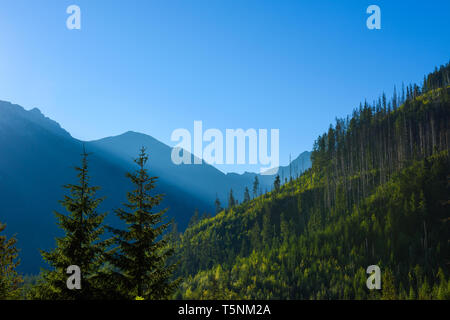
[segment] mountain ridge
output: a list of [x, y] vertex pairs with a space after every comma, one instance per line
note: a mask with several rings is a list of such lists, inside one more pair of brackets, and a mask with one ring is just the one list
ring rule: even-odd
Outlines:
[[[99, 209], [110, 212], [107, 223], [116, 223], [113, 212], [125, 199], [130, 186], [124, 174], [135, 168], [133, 160], [142, 146], [149, 146], [149, 173], [158, 176], [157, 190], [166, 195], [162, 205], [170, 208], [168, 214], [170, 218], [175, 218], [181, 230], [185, 228], [190, 218], [195, 211], [214, 213], [213, 203], [218, 192], [222, 203], [226, 203], [229, 189], [233, 189], [237, 199], [242, 199], [245, 186], [250, 188], [254, 175], [227, 175], [209, 164], [176, 166], [170, 160], [171, 147], [148, 135], [133, 131], [127, 131], [120, 135], [92, 141], [82, 141], [75, 138], [57, 122], [46, 116], [37, 108], [27, 110], [22, 106], [5, 101], [0, 101], [0, 149], [3, 155], [0, 159], [0, 200], [3, 204], [0, 213], [0, 221], [8, 224], [7, 232], [12, 235], [18, 233], [18, 245], [23, 251], [20, 270], [34, 274], [42, 263], [38, 249], [47, 249], [54, 246], [53, 238], [58, 232], [52, 210], [63, 211], [58, 202], [66, 194], [61, 185], [75, 182], [76, 174], [72, 167], [79, 165], [83, 146], [91, 154], [89, 160], [92, 183], [102, 187], [98, 195], [107, 197]], [[266, 182], [272, 186], [273, 179]]]

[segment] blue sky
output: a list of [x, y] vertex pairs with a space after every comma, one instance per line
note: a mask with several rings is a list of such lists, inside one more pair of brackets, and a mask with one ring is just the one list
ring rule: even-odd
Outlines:
[[[151, 1], [57, 0], [0, 0], [0, 99], [17, 103], [28, 109], [38, 107], [45, 114], [58, 122], [76, 138], [90, 140], [119, 134], [129, 130], [144, 132], [172, 146], [170, 135], [175, 128], [186, 128], [193, 131], [193, 120], [202, 120], [205, 129], [252, 128], [280, 128], [280, 156], [282, 164], [287, 164], [290, 152], [294, 157], [304, 150], [311, 150], [315, 138], [326, 130], [335, 117], [346, 116], [366, 98], [371, 101], [384, 91], [391, 95], [394, 84], [421, 82], [424, 75], [450, 59], [450, 1], [362, 1], [166, 0]], [[67, 30], [66, 25], [66, 7], [76, 3], [81, 9], [81, 30]], [[381, 30], [366, 29], [366, 9], [371, 3], [381, 7]], [[220, 169], [242, 172], [253, 168], [231, 166]]]

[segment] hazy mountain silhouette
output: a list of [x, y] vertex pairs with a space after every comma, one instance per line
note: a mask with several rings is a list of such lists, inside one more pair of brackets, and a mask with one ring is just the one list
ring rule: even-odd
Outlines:
[[[8, 234], [17, 233], [22, 261], [20, 271], [37, 273], [42, 262], [38, 249], [45, 249], [55, 246], [54, 238], [58, 231], [52, 211], [65, 212], [58, 202], [65, 193], [61, 185], [76, 182], [76, 173], [73, 167], [79, 165], [83, 142], [73, 138], [55, 122], [43, 116], [37, 108], [27, 112], [22, 107], [5, 102], [0, 103], [0, 221], [8, 224]], [[98, 196], [108, 196], [100, 208], [105, 211], [111, 211], [125, 201], [130, 185], [125, 175], [126, 171], [133, 168], [131, 164], [120, 159], [112, 159], [89, 143], [85, 143], [87, 151], [92, 153], [89, 160], [92, 183], [102, 186]], [[181, 228], [185, 226], [196, 207], [201, 211], [211, 210], [213, 204], [188, 194], [183, 191], [160, 180], [158, 184], [158, 191], [166, 195], [163, 205], [170, 208], [168, 215], [176, 219]], [[112, 213], [107, 221], [114, 223], [114, 217]], [[138, 147], [133, 153], [138, 154]]]
[[[100, 151], [104, 155], [108, 155], [108, 159], [116, 159], [116, 161], [123, 161], [131, 165], [135, 156], [136, 150], [143, 146], [150, 150], [150, 172], [155, 175], [160, 177], [160, 180], [184, 190], [186, 192], [205, 200], [209, 203], [213, 203], [217, 194], [223, 204], [227, 203], [227, 199], [230, 189], [232, 189], [236, 199], [242, 200], [245, 188], [246, 186], [251, 190], [255, 176], [258, 175], [262, 192], [266, 189], [271, 189], [275, 176], [273, 175], [263, 175], [247, 172], [243, 174], [231, 173], [226, 174], [206, 163], [193, 165], [182, 164], [178, 165], [172, 164], [171, 157], [172, 148], [157, 140], [150, 136], [140, 133], [130, 131], [120, 135], [89, 142], [88, 145]], [[310, 152], [304, 152], [291, 162], [291, 166], [280, 167], [278, 172], [284, 184], [285, 178], [289, 179], [290, 176], [295, 177], [305, 170], [311, 167]], [[193, 155], [191, 155], [192, 162], [193, 164]]]
[[[131, 187], [125, 173], [136, 168], [133, 161], [142, 145], [147, 148], [149, 155], [149, 170], [151, 174], [159, 177], [157, 191], [166, 195], [163, 203], [163, 207], [169, 207], [168, 216], [175, 219], [180, 229], [184, 229], [196, 208], [201, 212], [213, 213], [213, 205], [217, 193], [224, 205], [231, 187], [237, 199], [241, 201], [246, 185], [250, 190], [256, 173], [232, 174], [225, 174], [209, 164], [193, 165], [174, 165], [171, 160], [171, 148], [150, 136], [130, 131], [118, 136], [87, 142], [80, 141], [74, 138], [56, 122], [46, 117], [37, 108], [27, 111], [23, 107], [0, 100], [0, 221], [8, 224], [8, 234], [17, 234], [21, 251], [21, 271], [36, 274], [43, 263], [38, 249], [47, 249], [55, 246], [54, 238], [58, 233], [53, 211], [65, 212], [58, 202], [66, 192], [61, 185], [77, 182], [76, 173], [73, 167], [79, 165], [83, 145], [90, 154], [89, 160], [91, 180], [93, 184], [103, 187], [97, 195], [107, 197], [100, 209], [111, 213], [106, 221], [111, 224], [118, 223], [112, 211], [126, 200], [126, 193]], [[293, 161], [291, 167], [304, 168], [310, 167], [309, 153], [305, 152]], [[262, 192], [272, 187], [274, 176], [259, 176]], [[289, 166], [280, 168], [280, 176], [289, 177]]]

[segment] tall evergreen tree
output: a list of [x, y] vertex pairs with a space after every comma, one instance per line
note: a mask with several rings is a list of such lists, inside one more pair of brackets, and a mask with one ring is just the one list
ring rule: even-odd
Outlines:
[[256, 175], [253, 183], [253, 196], [256, 197], [257, 197], [259, 188], [259, 181], [257, 176]]
[[[68, 214], [55, 213], [58, 223], [65, 235], [56, 239], [57, 247], [51, 251], [41, 251], [43, 258], [53, 269], [43, 271], [42, 279], [33, 293], [34, 298], [45, 299], [52, 299], [77, 300], [107, 298], [109, 294], [101, 289], [100, 271], [105, 262], [104, 254], [111, 241], [101, 239], [105, 229], [103, 223], [107, 213], [98, 213], [97, 208], [104, 199], [95, 197], [99, 187], [90, 185], [90, 180], [88, 172], [88, 154], [83, 150], [81, 167], [75, 168], [79, 180], [78, 184], [69, 184], [64, 186], [69, 192], [60, 203], [66, 210]], [[81, 289], [67, 289], [67, 282], [68, 276], [67, 268], [72, 265], [79, 266], [81, 273]]]
[[244, 194], [244, 198], [243, 202], [245, 203], [250, 201], [250, 195], [248, 187], [246, 187], [245, 190]]
[[190, 220], [188, 224], [188, 227], [191, 227], [195, 225], [199, 222], [200, 218], [199, 216], [199, 212], [198, 208], [196, 208], [193, 215]]
[[221, 203], [216, 193], [215, 208], [215, 213], [217, 214], [223, 210], [222, 205], [221, 207]]
[[[0, 300], [12, 299], [17, 298], [19, 291], [19, 285], [22, 281], [21, 277], [17, 273], [16, 269], [19, 264], [18, 255], [18, 250], [15, 245], [17, 241], [15, 237], [11, 237], [10, 239], [7, 239], [6, 235], [0, 235]], [[6, 226], [5, 224], [0, 223], [0, 234], [5, 230]]]
[[157, 177], [151, 177], [145, 167], [148, 160], [148, 156], [144, 147], [140, 151], [139, 157], [134, 161], [138, 166], [136, 172], [126, 174], [136, 188], [127, 194], [128, 202], [124, 204], [124, 208], [116, 210], [117, 216], [128, 225], [125, 230], [109, 228], [115, 234], [116, 248], [110, 255], [110, 261], [117, 271], [115, 275], [123, 290], [124, 297], [133, 299], [137, 296], [147, 299], [164, 299], [173, 293], [179, 281], [170, 281], [176, 265], [167, 265], [167, 259], [172, 255], [173, 251], [164, 232], [170, 226], [170, 222], [164, 223], [166, 209], [161, 210], [157, 209], [164, 196], [160, 194], [153, 195], [156, 184]]
[[233, 195], [233, 191], [231, 188], [230, 190], [228, 204], [228, 209], [230, 209], [236, 205], [236, 201]]
[[277, 175], [274, 182], [274, 188], [277, 193], [280, 190], [281, 184], [280, 176], [278, 175]]

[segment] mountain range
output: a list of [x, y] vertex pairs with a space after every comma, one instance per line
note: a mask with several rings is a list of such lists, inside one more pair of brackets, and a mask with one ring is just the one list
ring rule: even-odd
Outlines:
[[[72, 169], [79, 164], [83, 147], [90, 153], [89, 166], [92, 184], [102, 186], [97, 195], [106, 197], [100, 208], [111, 213], [116, 208], [126, 199], [126, 193], [130, 188], [130, 184], [125, 174], [135, 168], [133, 160], [142, 146], [147, 148], [149, 155], [149, 172], [158, 177], [157, 192], [165, 194], [163, 206], [169, 208], [168, 217], [173, 218], [181, 230], [185, 228], [190, 218], [197, 208], [200, 212], [214, 213], [214, 202], [217, 196], [223, 204], [227, 203], [228, 192], [232, 189], [236, 199], [242, 200], [245, 186], [251, 190], [256, 174], [247, 172], [243, 174], [230, 173], [226, 174], [206, 163], [199, 165], [173, 165], [170, 156], [173, 148], [148, 135], [130, 131], [123, 134], [94, 141], [82, 141], [74, 138], [56, 122], [43, 115], [38, 108], [26, 110], [21, 106], [0, 100], [0, 201], [2, 205], [0, 211], [0, 221], [7, 223], [9, 234], [17, 234], [18, 246], [21, 250], [21, 264], [19, 270], [26, 273], [37, 273], [42, 265], [39, 249], [47, 249], [55, 246], [54, 237], [59, 234], [52, 211], [65, 212], [58, 202], [66, 193], [62, 185], [76, 182], [76, 172]], [[310, 152], [303, 152], [287, 166], [279, 168], [279, 174], [283, 181], [294, 174], [298, 175], [311, 166]], [[274, 176], [266, 175], [258, 175], [261, 192], [272, 188]], [[107, 222], [111, 224], [118, 223], [113, 214], [109, 214]]]

